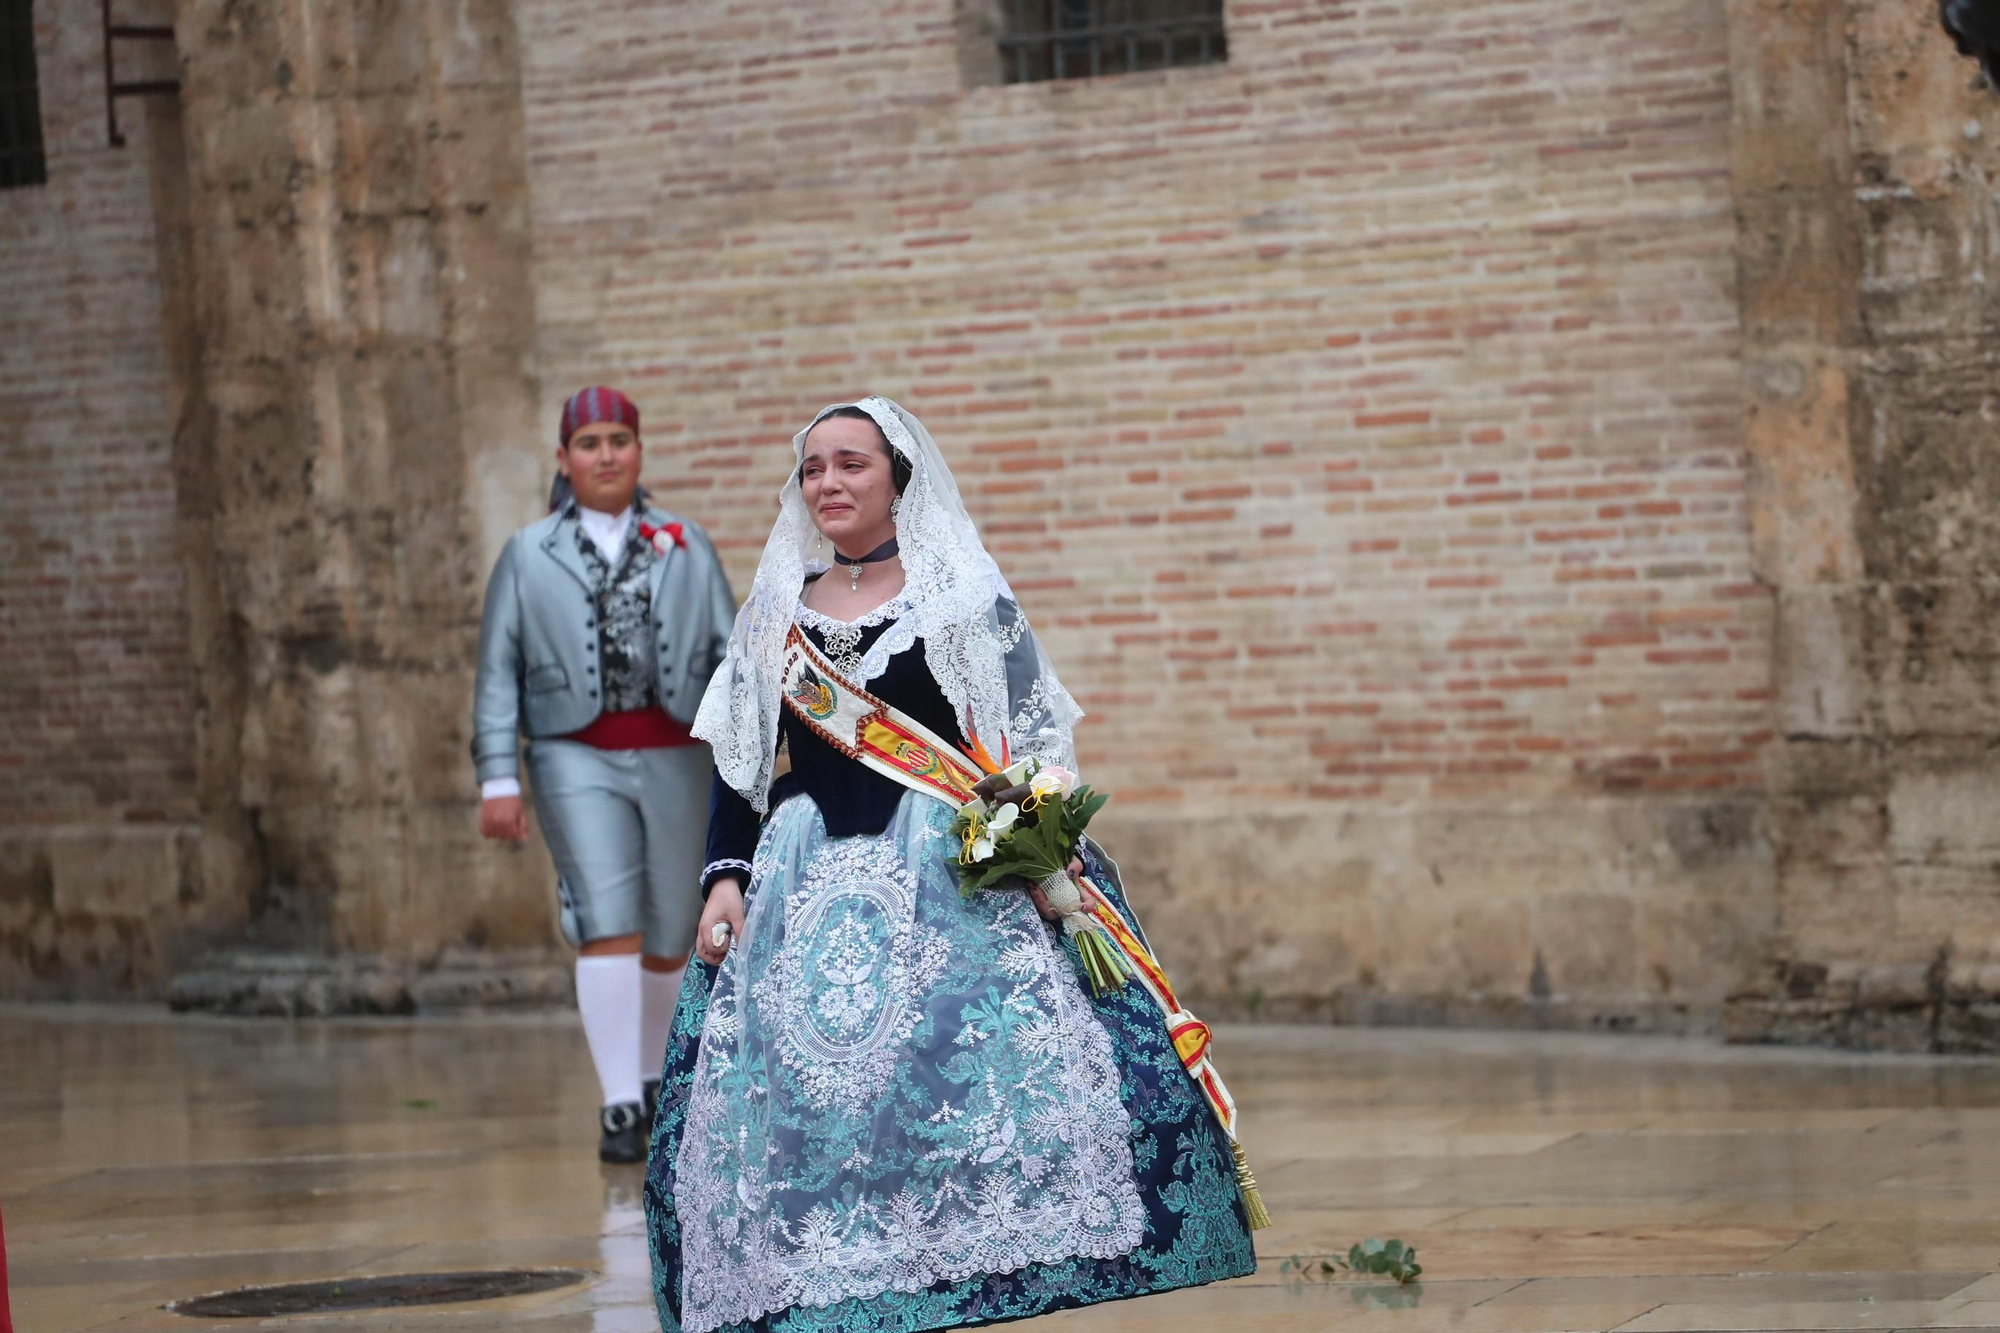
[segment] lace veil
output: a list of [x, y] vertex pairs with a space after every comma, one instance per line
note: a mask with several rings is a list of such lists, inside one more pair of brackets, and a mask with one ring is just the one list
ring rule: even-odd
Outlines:
[[821, 565], [811, 557], [821, 541], [804, 502], [796, 464], [812, 426], [844, 405], [865, 410], [912, 471], [895, 521], [906, 587], [877, 614], [895, 621], [863, 661], [861, 686], [880, 672], [890, 655], [922, 640], [927, 663], [942, 692], [963, 719], [970, 716], [981, 740], [997, 754], [999, 736], [1006, 734], [1014, 752], [1075, 769], [1073, 727], [1082, 712], [1058, 679], [993, 559], [987, 553], [941, 453], [925, 427], [910, 413], [885, 397], [871, 396], [852, 404], [829, 405], [793, 438], [795, 466], [780, 492], [780, 513], [764, 550], [751, 590], [737, 616], [724, 660], [710, 683], [692, 730], [711, 744], [718, 773], [761, 812], [767, 809], [778, 734], [783, 643], [797, 614], [807, 572]]

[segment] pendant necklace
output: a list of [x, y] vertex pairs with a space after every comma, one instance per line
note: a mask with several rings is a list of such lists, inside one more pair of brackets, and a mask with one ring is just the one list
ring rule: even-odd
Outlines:
[[835, 550], [836, 557], [846, 569], [850, 576], [850, 592], [858, 591], [858, 584], [865, 564], [878, 562], [897, 556], [899, 548], [897, 539], [893, 537], [866, 555], [852, 560]]

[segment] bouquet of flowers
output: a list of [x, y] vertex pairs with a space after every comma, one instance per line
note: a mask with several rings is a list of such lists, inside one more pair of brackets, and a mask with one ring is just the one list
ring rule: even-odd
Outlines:
[[1082, 785], [1075, 773], [1031, 759], [1009, 764], [1004, 737], [1002, 756], [997, 762], [974, 736], [969, 754], [987, 776], [974, 786], [975, 799], [960, 808], [951, 829], [961, 848], [957, 857], [962, 891], [967, 894], [1019, 879], [1042, 890], [1061, 917], [1065, 933], [1076, 943], [1086, 974], [1096, 995], [1124, 986], [1129, 974], [1106, 927], [1086, 909], [1082, 893], [1068, 871], [1089, 822], [1110, 798]]

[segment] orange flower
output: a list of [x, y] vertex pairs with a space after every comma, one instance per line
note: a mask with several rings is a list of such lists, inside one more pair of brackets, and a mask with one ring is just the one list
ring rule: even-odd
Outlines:
[[1004, 771], [1008, 764], [1006, 736], [1002, 736], [1002, 758], [997, 762], [979, 739], [971, 710], [968, 706], [965, 718], [965, 731], [969, 744], [966, 755], [985, 775], [990, 776]]

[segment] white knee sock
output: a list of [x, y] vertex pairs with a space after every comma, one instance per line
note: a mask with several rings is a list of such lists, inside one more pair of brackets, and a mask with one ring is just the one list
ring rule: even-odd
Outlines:
[[675, 1008], [684, 973], [684, 967], [664, 972], [642, 969], [643, 1012], [639, 1053], [643, 1080], [660, 1080], [666, 1050], [670, 1037]]
[[601, 1082], [604, 1106], [641, 1101], [640, 1037], [642, 1006], [641, 965], [637, 954], [579, 956], [576, 967], [576, 987], [578, 1007], [591, 1055]]

